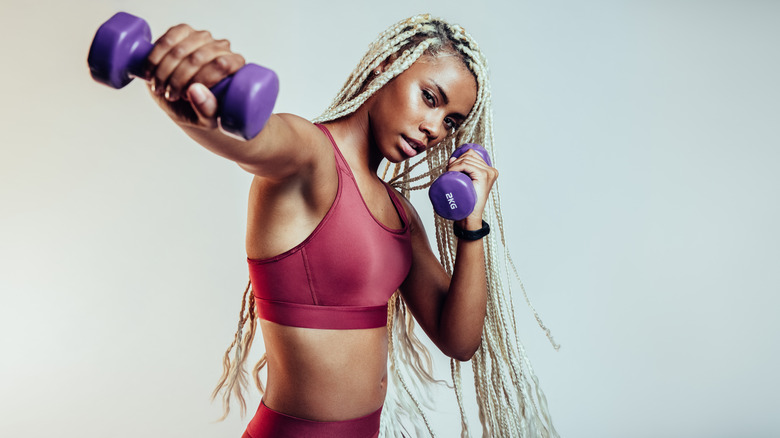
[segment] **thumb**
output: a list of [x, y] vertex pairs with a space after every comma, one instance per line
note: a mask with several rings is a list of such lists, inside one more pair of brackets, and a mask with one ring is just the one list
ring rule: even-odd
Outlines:
[[216, 97], [207, 87], [200, 83], [194, 83], [187, 89], [187, 94], [193, 109], [198, 117], [200, 125], [213, 128], [217, 126], [216, 115], [218, 106]]

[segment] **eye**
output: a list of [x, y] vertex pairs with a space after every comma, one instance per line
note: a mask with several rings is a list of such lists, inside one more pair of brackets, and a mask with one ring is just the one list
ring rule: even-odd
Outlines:
[[433, 95], [428, 91], [426, 90], [422, 90], [422, 94], [424, 99], [427, 103], [431, 105], [435, 105], [435, 99]]
[[444, 123], [448, 130], [454, 130], [457, 128], [457, 124], [452, 118], [448, 117], [447, 116], [444, 120]]

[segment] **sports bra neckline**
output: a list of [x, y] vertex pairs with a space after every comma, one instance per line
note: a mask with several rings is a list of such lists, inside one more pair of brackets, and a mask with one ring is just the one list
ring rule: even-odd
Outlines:
[[[391, 186], [386, 182], [377, 177], [384, 186], [395, 209], [403, 227], [396, 229], [388, 226], [382, 222], [372, 213], [367, 204], [349, 164], [327, 127], [322, 124], [315, 124], [321, 131], [325, 133], [337, 155], [337, 168], [340, 160], [343, 167], [355, 184], [360, 199], [366, 211], [369, 215], [376, 223], [389, 232], [396, 234], [404, 234], [408, 228], [409, 223], [402, 204], [399, 201]], [[342, 183], [340, 173], [338, 176], [339, 192], [340, 194]], [[329, 210], [333, 208], [333, 203]]]
[[402, 224], [402, 228], [398, 229], [390, 228], [376, 218], [367, 205], [360, 191], [353, 173], [347, 162], [329, 131], [324, 125], [319, 124], [315, 124], [328, 138], [332, 147], [335, 151], [335, 156], [338, 186], [336, 195], [327, 212], [314, 229], [303, 241], [291, 248], [279, 254], [263, 258], [253, 258], [247, 257], [248, 261], [254, 263], [264, 263], [271, 262], [283, 259], [305, 247], [322, 229], [333, 214], [336, 207], [342, 195], [344, 186], [342, 176], [343, 171], [349, 176], [353, 183], [366, 212], [373, 221], [385, 231], [391, 234], [398, 235], [403, 235], [409, 230], [410, 222], [403, 206], [389, 184], [384, 181], [380, 180], [384, 185]]

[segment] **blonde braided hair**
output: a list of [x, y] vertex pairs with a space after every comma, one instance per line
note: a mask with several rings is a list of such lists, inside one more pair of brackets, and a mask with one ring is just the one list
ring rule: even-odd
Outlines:
[[[407, 197], [410, 191], [427, 188], [445, 170], [449, 156], [456, 146], [465, 143], [479, 143], [488, 150], [495, 166], [491, 97], [486, 59], [474, 40], [462, 27], [422, 14], [400, 21], [381, 33], [355, 68], [330, 106], [313, 122], [320, 123], [335, 120], [353, 113], [379, 89], [407, 69], [422, 56], [458, 55], [477, 81], [477, 102], [461, 126], [451, 132], [435, 147], [430, 149], [414, 163], [408, 161], [385, 167], [383, 177]], [[511, 296], [510, 269], [520, 281], [506, 245], [498, 185], [496, 181], [485, 209], [484, 218], [496, 232], [484, 239], [488, 293], [487, 311], [481, 344], [471, 361], [473, 369], [480, 420], [484, 437], [558, 437], [548, 412], [545, 398], [518, 336]], [[398, 415], [411, 421], [418, 436], [423, 433], [434, 435], [423, 409], [425, 393], [420, 384], [434, 382], [430, 354], [413, 332], [414, 321], [397, 291], [390, 300], [388, 310], [389, 360], [394, 382], [403, 389], [393, 403], [387, 403], [382, 415], [382, 435], [388, 437], [400, 436]], [[244, 366], [255, 330], [254, 309], [245, 317], [244, 305], [253, 306], [253, 296], [245, 291], [238, 331], [223, 360], [224, 372], [212, 397], [223, 391], [224, 419], [228, 412], [231, 393], [237, 397], [244, 413], [246, 404], [241, 394], [247, 380]], [[435, 215], [436, 240], [441, 263], [452, 276], [457, 242], [451, 231], [451, 222]], [[451, 372], [462, 422], [462, 437], [470, 437], [464, 409], [459, 361], [451, 359]], [[519, 282], [521, 290], [538, 323], [557, 350], [557, 345], [528, 298], [523, 285]], [[264, 391], [258, 374], [265, 363], [265, 354], [252, 371], [258, 390]], [[372, 74], [381, 64], [386, 68], [379, 75]], [[499, 235], [503, 252], [498, 249], [495, 234]], [[248, 323], [248, 330], [242, 340], [241, 332]], [[230, 361], [230, 352], [235, 347], [234, 359]], [[418, 170], [425, 163], [428, 170]], [[505, 284], [502, 272], [507, 276]]]

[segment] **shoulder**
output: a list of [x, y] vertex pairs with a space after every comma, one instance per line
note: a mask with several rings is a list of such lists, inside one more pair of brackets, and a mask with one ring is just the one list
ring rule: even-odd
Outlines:
[[297, 142], [303, 145], [316, 143], [324, 138], [323, 132], [312, 122], [298, 115], [287, 113], [274, 114], [269, 121], [269, 127], [286, 137], [289, 142]]
[[332, 141], [328, 133], [309, 120], [294, 114], [283, 113], [278, 115], [279, 119], [279, 123], [284, 124], [291, 137], [288, 136], [287, 147], [299, 151], [307, 150], [309, 153], [303, 153], [308, 159], [309, 171], [313, 171], [312, 167], [323, 166], [328, 169], [333, 167], [333, 152]]

